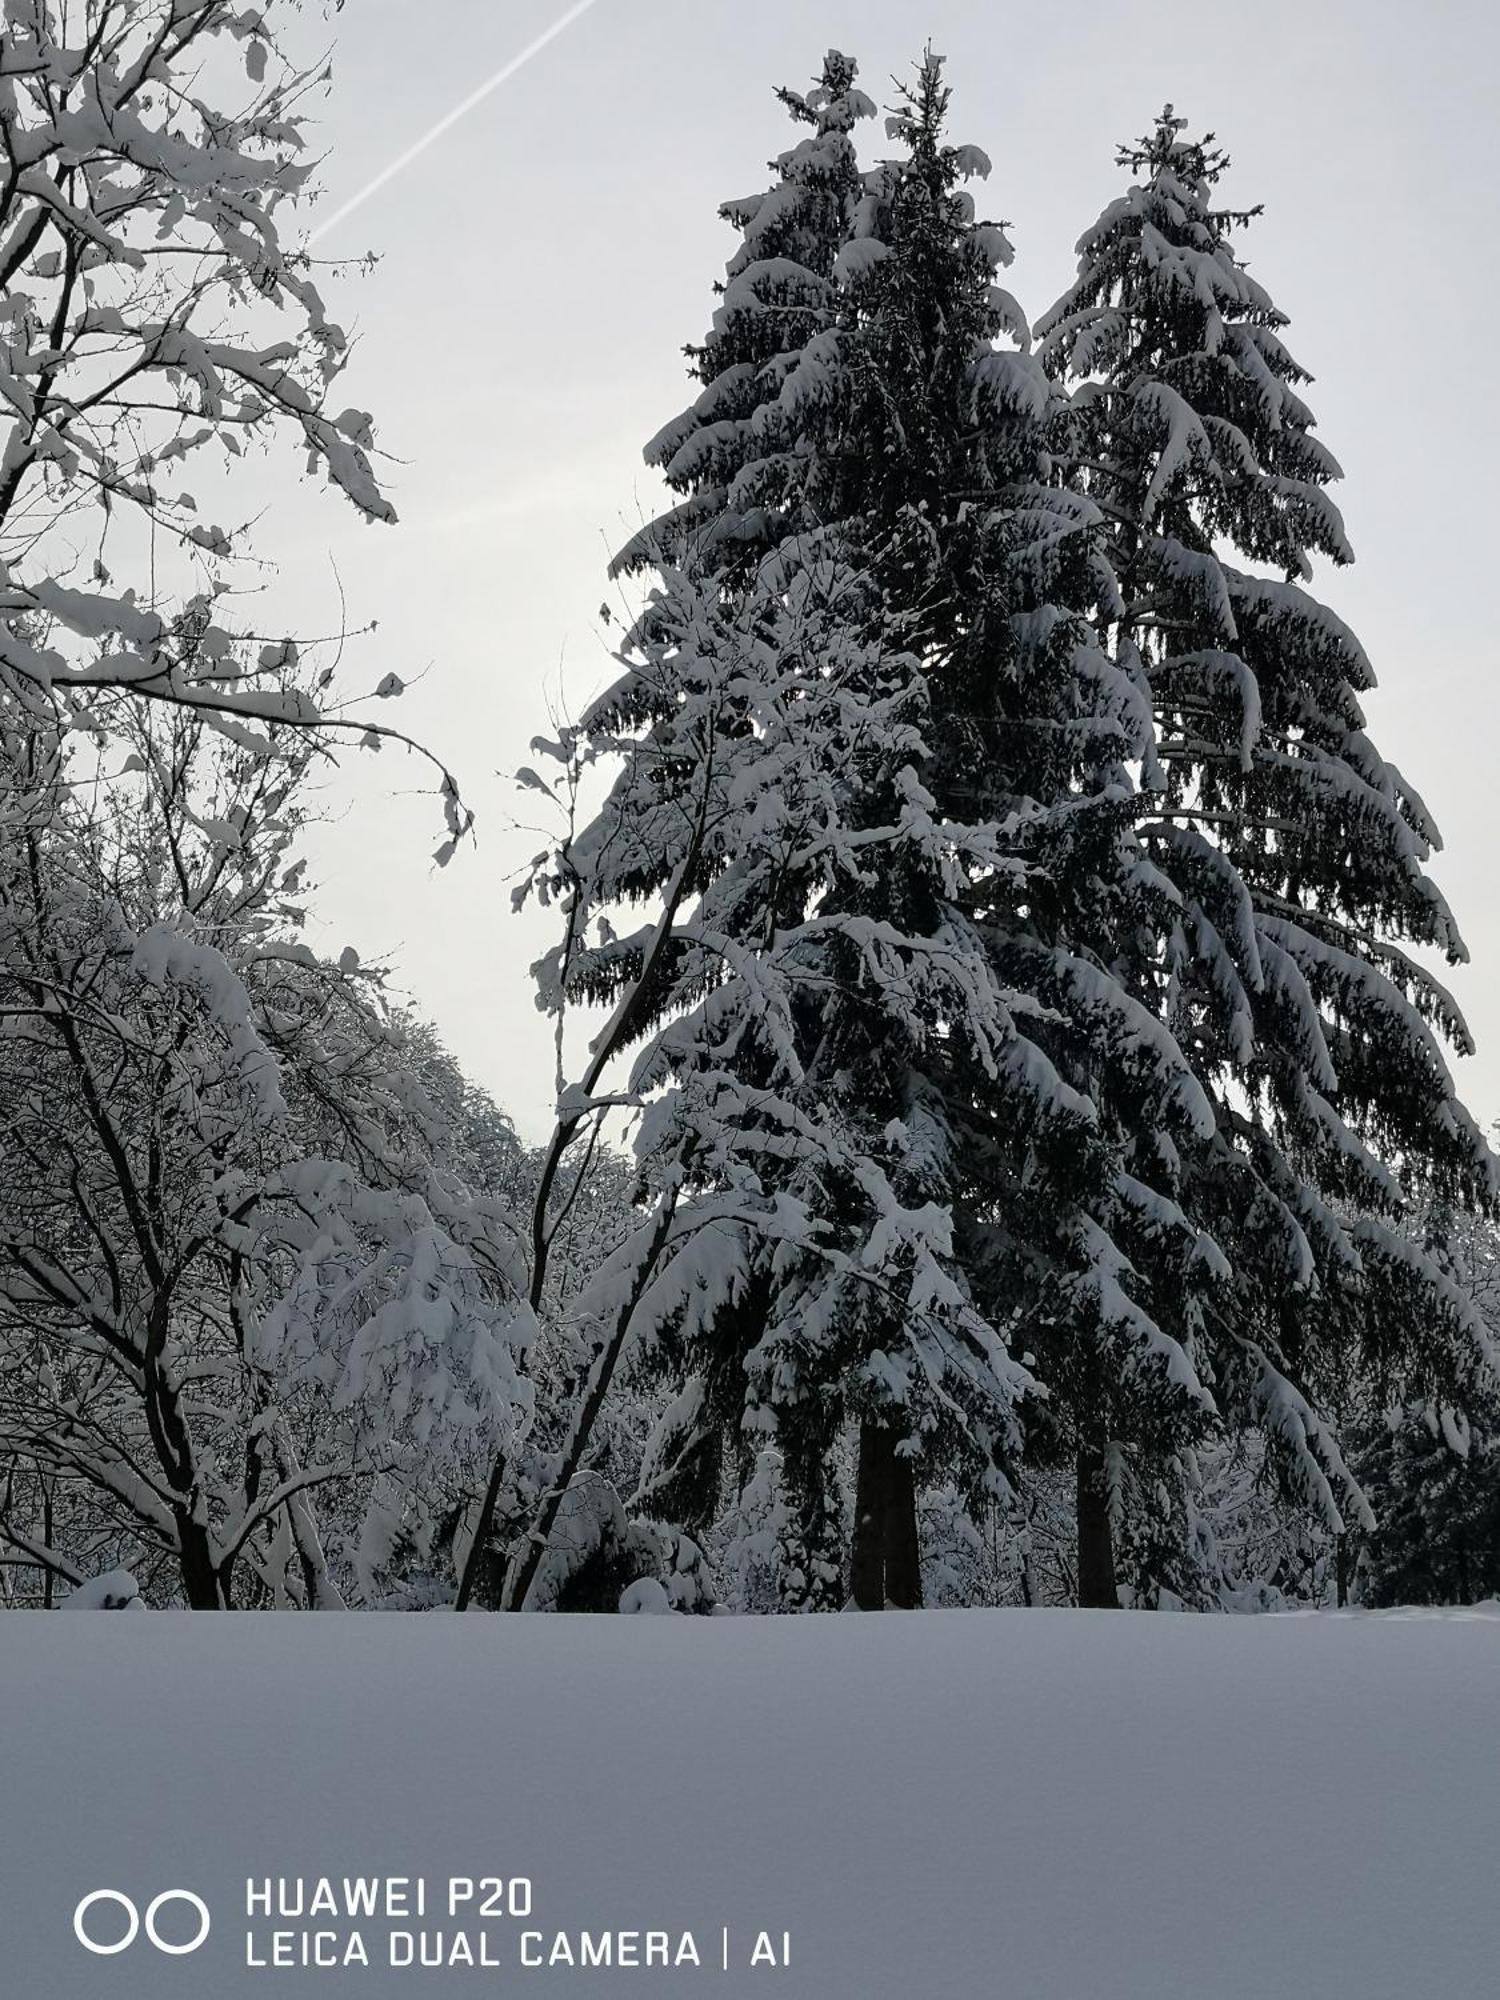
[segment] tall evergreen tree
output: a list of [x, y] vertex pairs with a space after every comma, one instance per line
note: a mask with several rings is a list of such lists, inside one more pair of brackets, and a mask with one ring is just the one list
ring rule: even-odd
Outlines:
[[[1025, 1344], [1048, 1341], [1067, 1367], [1116, 1380], [1175, 1436], [1203, 1421], [1208, 1404], [1190, 1355], [1197, 1295], [1220, 1280], [1218, 1253], [1165, 1190], [1126, 1170], [1117, 1132], [1136, 1125], [1189, 1141], [1213, 1128], [1208, 1106], [1155, 1011], [1138, 997], [1140, 937], [1161, 930], [1160, 888], [1130, 832], [1137, 803], [1131, 768], [1149, 753], [1149, 714], [1136, 684], [1101, 651], [1083, 614], [1100, 587], [1092, 511], [1047, 482], [1049, 434], [1058, 402], [1034, 359], [995, 345], [1025, 325], [995, 274], [1010, 252], [1000, 227], [979, 219], [964, 182], [989, 169], [981, 153], [947, 144], [941, 63], [930, 55], [887, 128], [904, 151], [860, 180], [835, 244], [832, 207], [818, 206], [817, 270], [774, 269], [784, 299], [816, 299], [816, 313], [769, 312], [768, 361], [735, 380], [744, 416], [726, 424], [719, 393], [726, 331], [740, 322], [722, 309], [697, 362], [709, 389], [652, 449], [686, 498], [623, 554], [628, 565], [680, 547], [687, 526], [728, 593], [749, 589], [745, 551], [788, 537], [837, 537], [843, 559], [874, 585], [842, 599], [866, 644], [900, 647], [922, 662], [932, 741], [921, 775], [938, 825], [986, 829], [987, 852], [969, 843], [953, 903], [985, 945], [986, 975], [1007, 1016], [994, 1063], [979, 1066], [941, 1018], [931, 1019], [900, 1083], [876, 1061], [862, 1026], [859, 982], [844, 1001], [840, 1038], [877, 1105], [887, 1079], [908, 1130], [919, 1129], [928, 1192], [953, 1214], [964, 1265], [991, 1318]], [[863, 1416], [854, 1568], [861, 1601], [880, 1601], [879, 1579], [909, 1576], [915, 1534], [904, 1462], [946, 1444], [879, 1360], [887, 1348], [844, 1348], [839, 1403]], [[766, 204], [744, 205], [751, 237], [732, 262], [726, 301], [754, 301], [765, 265], [750, 255]], [[900, 868], [887, 864], [867, 885], [872, 910], [906, 911]], [[836, 116], [839, 188], [850, 186], [844, 112]], [[772, 212], [810, 212], [802, 191]], [[845, 104], [853, 67], [838, 59]]]
[[1453, 1088], [1444, 1050], [1471, 1047], [1457, 1006], [1410, 948], [1466, 956], [1453, 918], [1424, 868], [1438, 835], [1422, 800], [1366, 736], [1360, 697], [1374, 678], [1355, 635], [1305, 588], [1316, 555], [1344, 565], [1352, 555], [1327, 485], [1340, 474], [1300, 393], [1308, 379], [1282, 339], [1286, 319], [1237, 255], [1237, 234], [1255, 212], [1222, 207], [1215, 190], [1228, 162], [1209, 138], [1191, 141], [1169, 105], [1149, 137], [1119, 153], [1134, 182], [1081, 238], [1078, 280], [1039, 325], [1039, 357], [1055, 377], [1075, 381], [1065, 482], [1101, 518], [1113, 574], [1101, 600], [1101, 637], [1150, 704], [1154, 729], [1142, 776], [1152, 803], [1139, 837], [1178, 902], [1161, 965], [1161, 1011], [1213, 1104], [1213, 1140], [1175, 1166], [1234, 1269], [1232, 1299], [1212, 1313], [1205, 1363], [1224, 1420], [1264, 1425], [1288, 1474], [1332, 1529], [1368, 1514], [1324, 1414], [1324, 1393], [1347, 1355], [1358, 1351], [1385, 1382], [1456, 1391], [1487, 1344], [1481, 1323], [1440, 1262], [1394, 1226], [1414, 1193], [1481, 1207], [1492, 1198], [1492, 1160]]
[[[825, 1467], [850, 1408], [899, 1410], [903, 1438], [938, 1434], [976, 1446], [991, 1477], [1028, 1379], [974, 1305], [954, 1258], [944, 1140], [930, 1109], [929, 1062], [998, 1072], [1011, 1057], [1015, 1034], [983, 941], [954, 898], [967, 869], [994, 864], [995, 829], [936, 823], [924, 783], [928, 686], [918, 658], [860, 633], [877, 621], [868, 576], [840, 562], [826, 541], [788, 542], [757, 566], [757, 590], [729, 596], [721, 575], [665, 571], [625, 649], [623, 678], [585, 714], [570, 755], [614, 760], [618, 772], [603, 810], [542, 873], [568, 895], [568, 936], [548, 971], [556, 996], [634, 1002], [639, 1047], [626, 1096], [645, 1108], [639, 1151], [653, 1207], [642, 1233], [604, 1272], [591, 1307], [603, 1321], [680, 1360], [692, 1377], [648, 1451], [650, 1503], [688, 1519], [713, 1506], [718, 1426], [775, 1427], [789, 1502], [784, 1568], [789, 1605], [836, 1609], [844, 1594], [840, 1508]], [[611, 914], [642, 903], [678, 909], [669, 933], [657, 918], [617, 936]]]

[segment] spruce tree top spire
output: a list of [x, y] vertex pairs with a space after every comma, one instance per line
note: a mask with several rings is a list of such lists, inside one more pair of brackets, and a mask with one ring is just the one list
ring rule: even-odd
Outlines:
[[1118, 145], [1115, 161], [1162, 191], [1172, 182], [1188, 194], [1194, 205], [1201, 205], [1218, 234], [1251, 221], [1263, 213], [1263, 204], [1246, 209], [1209, 209], [1208, 193], [1232, 164], [1229, 154], [1215, 144], [1216, 135], [1208, 130], [1197, 138], [1184, 138], [1190, 122], [1168, 101], [1157, 116], [1152, 133], [1137, 140]]
[[942, 79], [946, 60], [928, 42], [917, 70], [915, 86], [896, 80], [898, 105], [886, 118], [887, 137], [903, 140], [909, 148], [913, 162], [920, 163], [936, 159], [943, 142], [951, 100], [951, 90]]
[[1213, 182], [1228, 163], [1227, 156], [1213, 148], [1213, 133], [1207, 132], [1198, 141], [1184, 140], [1179, 135], [1186, 131], [1189, 120], [1176, 113], [1173, 103], [1168, 101], [1156, 118], [1153, 132], [1140, 140], [1121, 144], [1117, 149], [1116, 162], [1136, 172], [1147, 166], [1153, 175], [1168, 168], [1177, 177], [1189, 183], [1200, 185]]
[[811, 90], [800, 94], [785, 86], [777, 88], [776, 96], [795, 118], [813, 125], [821, 132], [851, 130], [858, 119], [871, 114], [873, 107], [869, 99], [854, 87], [859, 68], [855, 59], [831, 47], [826, 54], [820, 78]]

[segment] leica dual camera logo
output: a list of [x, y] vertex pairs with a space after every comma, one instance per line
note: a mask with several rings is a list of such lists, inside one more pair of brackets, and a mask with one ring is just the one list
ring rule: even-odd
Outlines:
[[[207, 1905], [197, 1894], [184, 1889], [169, 1889], [155, 1896], [142, 1913], [127, 1895], [112, 1889], [100, 1889], [83, 1896], [73, 1914], [73, 1928], [79, 1943], [94, 1955], [111, 1956], [127, 1951], [144, 1928], [145, 1937], [158, 1951], [171, 1956], [187, 1955], [199, 1949], [209, 1934], [211, 1919]], [[173, 1904], [186, 1904], [197, 1932], [184, 1940], [162, 1932], [162, 1917]], [[187, 1928], [182, 1916], [168, 1921], [172, 1934]]]

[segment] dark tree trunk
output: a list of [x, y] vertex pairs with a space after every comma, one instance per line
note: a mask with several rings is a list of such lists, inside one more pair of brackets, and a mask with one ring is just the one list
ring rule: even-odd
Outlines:
[[855, 1606], [862, 1610], [881, 1610], [886, 1598], [886, 1529], [893, 1461], [892, 1438], [884, 1428], [867, 1422], [860, 1426], [855, 1508], [851, 1556], [851, 1593]]
[[1087, 1439], [1079, 1443], [1077, 1467], [1078, 1603], [1083, 1608], [1118, 1608], [1118, 1596], [1105, 1469], [1105, 1454], [1102, 1444]]
[[851, 1559], [851, 1594], [856, 1608], [876, 1611], [888, 1605], [898, 1608], [919, 1608], [922, 1600], [915, 1486], [911, 1460], [897, 1452], [897, 1433], [870, 1422], [860, 1426], [855, 1513]]
[[921, 1608], [922, 1598], [915, 1484], [911, 1459], [893, 1451], [890, 1463], [885, 1520], [885, 1589], [887, 1601], [896, 1608], [909, 1609]]
[[227, 1608], [228, 1598], [227, 1580], [214, 1565], [208, 1536], [202, 1525], [183, 1509], [176, 1514], [179, 1537], [179, 1568], [189, 1609], [214, 1610]]

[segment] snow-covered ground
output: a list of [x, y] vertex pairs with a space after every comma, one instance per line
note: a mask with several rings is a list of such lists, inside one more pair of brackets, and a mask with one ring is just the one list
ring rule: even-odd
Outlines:
[[[216, 1616], [126, 1613], [79, 1618], [0, 1617], [0, 1951], [4, 1990], [34, 2000], [231, 2000], [242, 1994], [789, 1995], [850, 2000], [1256, 2000], [1304, 1994], [1323, 2000], [1464, 2000], [1496, 1990], [1493, 1916], [1500, 1886], [1500, 1617], [1490, 1613], [1224, 1618], [1037, 1611], [770, 1619]], [[122, 1890], [142, 1909], [159, 1890], [190, 1888], [212, 1909], [213, 1930], [197, 1954], [167, 1957], [141, 1937], [119, 1956], [90, 1956], [72, 1936], [74, 1906], [95, 1888]], [[247, 1878], [425, 1877], [426, 1918], [288, 1921], [246, 1915]], [[701, 1968], [526, 1969], [564, 1935], [653, 1931], [692, 1932]], [[358, 1929], [372, 1966], [336, 1972], [249, 1966], [277, 1930], [334, 1929], [342, 1950]], [[451, 1877], [530, 1877], [533, 1915], [449, 1921], [443, 1905]], [[390, 1969], [391, 1932], [455, 1932], [498, 1968]], [[758, 1932], [790, 1936], [790, 1967], [748, 1969]], [[124, 1911], [98, 1905], [85, 1922], [104, 1943], [122, 1934]], [[183, 1904], [164, 1906], [156, 1927], [172, 1943], [195, 1928]]]

